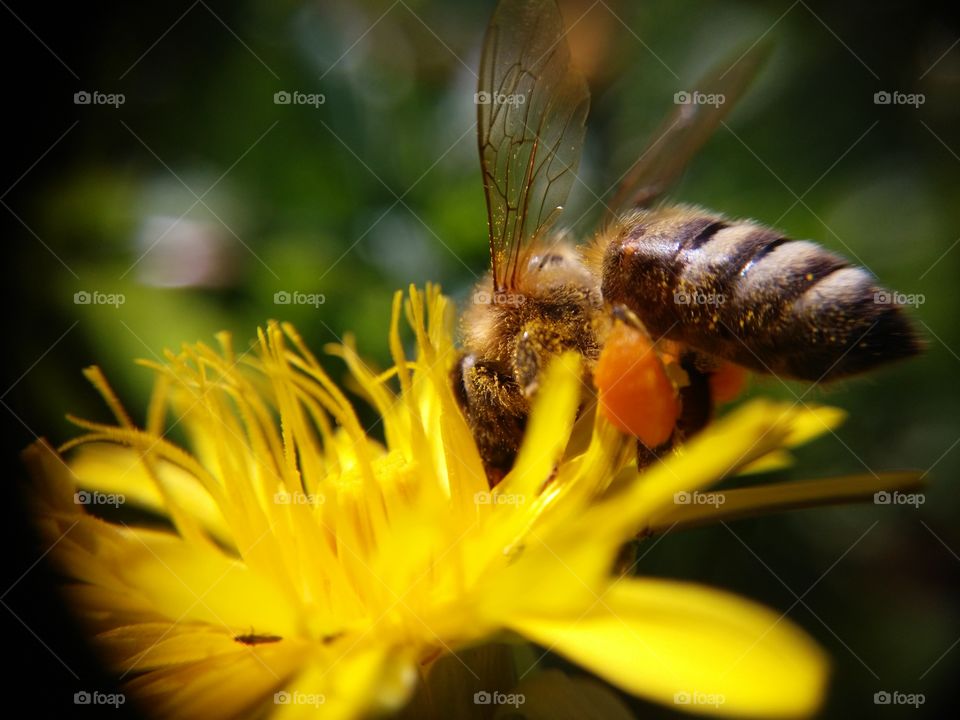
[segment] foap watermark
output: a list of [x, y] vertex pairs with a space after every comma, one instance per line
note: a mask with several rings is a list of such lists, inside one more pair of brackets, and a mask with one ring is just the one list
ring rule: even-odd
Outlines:
[[674, 303], [680, 305], [721, 305], [725, 303], [726, 297], [721, 293], [709, 293], [698, 290], [693, 290], [688, 292], [678, 291], [674, 293]]
[[909, 294], [896, 291], [888, 291], [884, 290], [874, 292], [874, 303], [882, 305], [900, 305], [916, 307], [925, 304], [925, 295], [919, 293]]
[[95, 690], [91, 691], [82, 690], [74, 693], [73, 699], [74, 705], [86, 705], [109, 706], [116, 708], [126, 703], [126, 696], [122, 693], [106, 693]]
[[873, 498], [876, 505], [910, 505], [917, 509], [925, 503], [925, 495], [921, 493], [905, 493], [896, 490], [894, 491], [879, 491], [874, 494]]
[[521, 693], [505, 693], [498, 691], [491, 692], [483, 690], [474, 693], [473, 698], [474, 705], [509, 705], [517, 708], [525, 703], [525, 695]]
[[106, 493], [95, 491], [80, 490], [74, 493], [74, 503], [78, 505], [91, 506], [112, 506], [116, 508], [125, 503], [126, 501], [125, 495], [121, 493]]
[[326, 99], [324, 93], [305, 93], [297, 90], [291, 91], [282, 90], [274, 93], [273, 98], [274, 105], [296, 105], [300, 106], [304, 105], [311, 106], [316, 109], [321, 105], [325, 104]]
[[306, 705], [316, 707], [325, 704], [325, 695], [320, 693], [307, 693], [300, 691], [279, 691], [274, 694], [274, 703], [277, 705]]
[[74, 304], [79, 305], [109, 305], [118, 308], [126, 302], [125, 294], [119, 293], [106, 293], [94, 290], [92, 291], [81, 290], [74, 293], [73, 300]]
[[715, 508], [725, 504], [725, 496], [721, 493], [705, 493], [697, 491], [681, 491], [674, 493], [673, 499], [675, 505], [713, 505]]
[[91, 91], [82, 90], [74, 93], [73, 99], [74, 105], [105, 105], [117, 108], [125, 103], [125, 95], [122, 93], [105, 93], [97, 90]]
[[889, 691], [883, 690], [875, 693], [873, 697], [873, 701], [875, 705], [900, 705], [911, 706], [918, 708], [925, 703], [925, 695], [922, 693], [906, 693], [899, 691]]
[[275, 504], [282, 505], [321, 505], [325, 503], [326, 499], [324, 494], [320, 493], [306, 493], [297, 491], [293, 492], [279, 491], [274, 494], [273, 499]]
[[321, 293], [306, 293], [298, 291], [278, 291], [274, 293], [273, 302], [277, 305], [309, 305], [317, 308], [325, 303], [325, 295]]
[[474, 102], [478, 105], [523, 105], [526, 100], [525, 95], [518, 93], [508, 93], [481, 91], [474, 94]]
[[491, 305], [518, 306], [525, 303], [526, 299], [523, 294], [515, 293], [478, 291], [473, 294], [472, 300], [474, 304], [483, 305]]
[[526, 496], [522, 494], [500, 493], [489, 491], [479, 491], [474, 494], [474, 503], [477, 505], [523, 505], [526, 501]]
[[917, 108], [925, 103], [925, 95], [921, 93], [906, 93], [896, 90], [890, 91], [877, 91], [873, 97], [874, 105], [909, 105]]
[[704, 93], [697, 90], [690, 91], [682, 90], [674, 93], [674, 104], [679, 105], [710, 105], [718, 107], [726, 102], [725, 94], [719, 93]]
[[688, 705], [707, 706], [717, 708], [725, 703], [725, 695], [718, 693], [710, 693], [695, 690], [691, 691], [679, 691], [674, 693], [673, 700], [676, 705]]

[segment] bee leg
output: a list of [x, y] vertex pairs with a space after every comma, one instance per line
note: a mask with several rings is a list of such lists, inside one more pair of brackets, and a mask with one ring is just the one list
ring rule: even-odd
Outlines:
[[690, 380], [690, 384], [680, 389], [681, 413], [678, 419], [677, 429], [680, 436], [677, 440], [685, 440], [702, 430], [711, 419], [713, 412], [713, 404], [710, 386], [710, 370], [704, 370], [698, 354], [693, 352], [685, 352], [680, 359], [680, 365], [687, 374]]
[[559, 332], [554, 324], [541, 321], [532, 321], [525, 324], [517, 339], [513, 356], [514, 376], [525, 397], [529, 399], [535, 394], [539, 386], [539, 375], [546, 367], [550, 359], [566, 351], [575, 350], [586, 358], [596, 358], [600, 349], [595, 346], [589, 324], [566, 326]]
[[618, 576], [625, 576], [629, 574], [633, 574], [640, 559], [640, 547], [653, 533], [648, 529], [643, 529], [637, 533], [635, 537], [623, 544], [620, 548], [613, 564], [613, 572]]
[[513, 465], [525, 427], [526, 409], [525, 400], [512, 376], [492, 363], [479, 360], [472, 354], [465, 354], [454, 366], [451, 377], [454, 394], [475, 439], [491, 488], [498, 483]]
[[654, 448], [650, 448], [637, 438], [637, 466], [638, 470], [642, 470], [660, 460], [672, 450], [677, 441], [677, 433], [675, 430], [672, 436], [665, 442]]
[[611, 312], [613, 318], [622, 322], [629, 326], [646, 332], [644, 325], [637, 315], [625, 305], [621, 303], [613, 304]]
[[545, 364], [543, 360], [548, 354], [559, 352], [562, 348], [562, 344], [558, 336], [540, 323], [530, 322], [525, 325], [517, 340], [514, 356], [514, 367], [516, 380], [523, 393], [527, 398], [531, 398], [538, 388], [539, 374]]
[[629, 574], [632, 570], [637, 561], [640, 542], [640, 539], [632, 539], [622, 545], [614, 561], [613, 572], [618, 576], [624, 576]]

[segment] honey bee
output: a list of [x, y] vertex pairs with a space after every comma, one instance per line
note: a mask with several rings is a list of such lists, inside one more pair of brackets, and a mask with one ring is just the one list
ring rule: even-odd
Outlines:
[[748, 85], [762, 63], [762, 52], [749, 53], [731, 68], [711, 73], [697, 86], [705, 93], [725, 95], [726, 103], [679, 105], [628, 173], [611, 204], [611, 216], [590, 242], [578, 247], [552, 228], [576, 176], [589, 104], [587, 83], [573, 66], [556, 0], [502, 0], [486, 32], [477, 92], [478, 138], [488, 218], [491, 270], [475, 288], [472, 304], [462, 316], [463, 351], [452, 373], [454, 392], [476, 440], [492, 486], [500, 480], [514, 462], [540, 374], [554, 355], [573, 350], [583, 357], [587, 385], [597, 387], [598, 408], [622, 431], [637, 438], [637, 465], [642, 467], [701, 429], [710, 419], [715, 404], [730, 394], [743, 370], [817, 382], [850, 376], [919, 352], [920, 340], [905, 312], [867, 271], [812, 242], [791, 239], [754, 221], [732, 219], [698, 207], [657, 203]]

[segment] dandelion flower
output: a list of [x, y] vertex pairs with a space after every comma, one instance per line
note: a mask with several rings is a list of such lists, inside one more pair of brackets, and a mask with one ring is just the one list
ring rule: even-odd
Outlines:
[[[743, 469], [781, 460], [785, 449], [839, 422], [836, 410], [755, 401], [721, 419], [671, 458], [639, 473], [631, 460], [630, 443], [597, 413], [578, 413], [582, 391], [577, 357], [565, 355], [547, 369], [514, 469], [491, 491], [476, 447], [453, 396], [448, 376], [455, 357], [448, 300], [434, 287], [408, 297], [395, 297], [390, 338], [394, 367], [381, 375], [368, 370], [350, 341], [334, 348], [379, 415], [385, 443], [371, 438], [348, 400], [289, 325], [270, 324], [247, 353], [238, 353], [224, 334], [217, 348], [191, 344], [150, 366], [157, 378], [143, 429], [136, 426], [96, 367], [85, 372], [117, 418], [113, 425], [73, 419], [86, 432], [56, 451], [41, 441], [24, 452], [36, 484], [37, 517], [60, 570], [70, 579], [65, 592], [112, 669], [123, 679], [127, 693], [151, 714], [164, 717], [312, 716], [320, 706], [324, 717], [348, 718], [401, 709], [439, 661], [493, 640], [531, 640], [632, 694], [668, 704], [689, 692], [723, 699], [698, 711], [740, 716], [804, 716], [816, 710], [824, 691], [828, 662], [810, 637], [777, 614], [740, 597], [687, 582], [618, 575], [613, 568], [621, 547], [639, 531], [700, 522], [715, 510], [733, 515], [766, 505], [807, 503], [904, 484], [905, 477], [852, 478], [825, 485], [733, 491], [722, 509], [674, 503], [676, 493], [693, 493]], [[97, 517], [76, 501], [78, 494], [118, 498], [164, 519], [165, 526]], [[416, 358], [405, 358], [400, 332], [402, 310], [416, 337]], [[181, 448], [166, 436], [175, 425], [187, 436]], [[473, 696], [451, 700], [470, 706]]]

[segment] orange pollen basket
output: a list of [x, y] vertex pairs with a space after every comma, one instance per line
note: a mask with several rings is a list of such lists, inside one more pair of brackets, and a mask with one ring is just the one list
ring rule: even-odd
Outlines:
[[747, 377], [747, 369], [729, 362], [725, 362], [714, 372], [710, 375], [709, 380], [712, 399], [715, 405], [726, 403], [736, 399], [744, 389]]
[[680, 410], [680, 405], [677, 390], [668, 377], [663, 363], [646, 333], [618, 322], [612, 330], [601, 352], [594, 374], [594, 381], [598, 389], [600, 410], [611, 423], [623, 432], [635, 436], [650, 448], [658, 447], [669, 439], [676, 425]]

